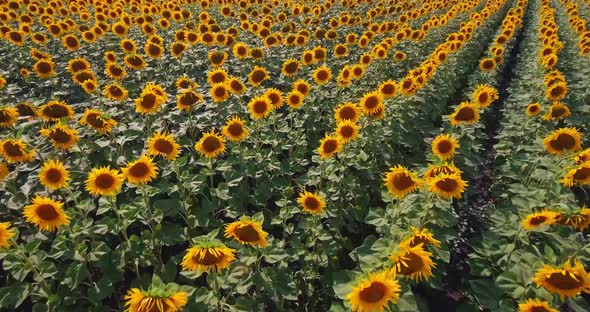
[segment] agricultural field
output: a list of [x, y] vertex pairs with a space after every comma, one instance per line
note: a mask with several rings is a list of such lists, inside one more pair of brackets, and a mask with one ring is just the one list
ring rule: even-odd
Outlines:
[[127, 311], [132, 312], [241, 311], [455, 311], [590, 312], [590, 69], [590, 0], [0, 0], [0, 311]]

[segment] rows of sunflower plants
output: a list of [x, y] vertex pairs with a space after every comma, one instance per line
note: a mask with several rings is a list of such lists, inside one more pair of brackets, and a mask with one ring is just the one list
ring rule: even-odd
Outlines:
[[558, 307], [586, 312], [590, 307], [580, 294], [590, 290], [590, 276], [584, 268], [590, 249], [584, 232], [590, 225], [588, 150], [581, 150], [590, 115], [587, 78], [590, 70], [589, 2], [569, 0], [338, 0], [323, 1], [235, 0], [230, 1], [196, 0], [9, 0], [0, 2], [0, 295], [0, 311], [302, 311], [557, 311]]

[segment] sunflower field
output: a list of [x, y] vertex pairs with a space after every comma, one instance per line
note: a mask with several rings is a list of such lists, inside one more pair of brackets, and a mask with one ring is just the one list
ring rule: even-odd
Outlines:
[[107, 311], [152, 312], [203, 311], [229, 312], [266, 311], [455, 311], [590, 312], [590, 25], [590, 0], [0, 0], [0, 311]]

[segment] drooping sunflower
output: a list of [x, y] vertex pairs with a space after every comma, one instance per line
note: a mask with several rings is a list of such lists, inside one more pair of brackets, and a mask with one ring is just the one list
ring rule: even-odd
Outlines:
[[43, 164], [38, 176], [40, 183], [44, 186], [50, 189], [55, 190], [67, 187], [70, 179], [69, 172], [61, 161], [57, 160], [49, 160]]
[[554, 267], [549, 265], [545, 265], [537, 271], [532, 281], [552, 293], [559, 295], [562, 301], [567, 297], [574, 298], [582, 292], [590, 292], [590, 275], [586, 272], [582, 263], [575, 259], [570, 259], [564, 264], [558, 267]]
[[181, 110], [185, 110], [187, 111], [189, 110], [197, 104], [203, 101], [203, 97], [202, 96], [191, 89], [186, 89], [181, 92], [181, 93], [177, 95], [177, 108]]
[[557, 120], [566, 118], [571, 116], [571, 112], [569, 108], [564, 104], [560, 102], [553, 102], [546, 114], [541, 118], [544, 120]]
[[383, 97], [380, 92], [376, 91], [371, 92], [367, 93], [361, 98], [360, 102], [360, 106], [363, 111], [367, 114], [368, 114], [376, 112], [378, 108], [382, 105], [383, 105]]
[[86, 181], [85, 189], [93, 195], [96, 196], [113, 196], [117, 194], [120, 190], [123, 183], [124, 179], [120, 172], [116, 169], [112, 169], [108, 166], [104, 167], [94, 168], [90, 172]]
[[429, 163], [428, 168], [424, 173], [424, 179], [429, 180], [436, 177], [440, 175], [447, 175], [458, 174], [460, 175], [462, 173], [460, 169], [456, 167], [453, 163], [443, 163], [445, 164], [436, 165], [430, 164]]
[[559, 218], [558, 222], [564, 225], [569, 226], [578, 231], [582, 232], [590, 227], [590, 208], [582, 207], [577, 211], [567, 215], [563, 215]]
[[316, 68], [313, 73], [313, 78], [318, 85], [324, 85], [329, 82], [332, 77], [332, 71], [325, 65], [324, 64], [323, 66]]
[[157, 165], [153, 163], [153, 159], [143, 154], [140, 158], [132, 162], [128, 163], [126, 167], [122, 169], [123, 176], [126, 178], [129, 183], [135, 185], [139, 185], [146, 184], [153, 180], [158, 174], [158, 170]]
[[418, 244], [412, 247], [408, 245], [398, 245], [399, 250], [390, 257], [394, 263], [394, 267], [395, 273], [403, 275], [417, 282], [423, 279], [426, 280], [432, 275], [432, 270], [435, 266], [435, 263], [431, 260], [432, 253], [427, 251], [423, 248], [423, 244]]
[[79, 140], [78, 131], [74, 129], [72, 129], [65, 125], [58, 124], [50, 128], [44, 128], [39, 131], [41, 135], [49, 138], [56, 149], [70, 150]]
[[472, 102], [479, 106], [481, 108], [486, 108], [499, 98], [498, 91], [494, 88], [490, 86], [484, 85], [478, 85], [476, 89], [472, 93]]
[[233, 238], [241, 244], [245, 244], [253, 246], [265, 247], [269, 244], [266, 239], [268, 233], [262, 230], [262, 223], [253, 220], [247, 217], [243, 217], [243, 218], [239, 220], [231, 223], [226, 226], [224, 236], [228, 238]]
[[429, 245], [440, 246], [441, 242], [434, 238], [433, 234], [429, 230], [425, 228], [420, 230], [412, 226], [412, 235], [398, 244], [401, 246], [405, 246], [414, 247], [421, 244], [425, 247]]
[[459, 141], [451, 136], [450, 134], [439, 134], [433, 141], [431, 147], [432, 153], [442, 160], [447, 160], [453, 157], [456, 151], [459, 147]]
[[0, 128], [9, 128], [13, 126], [17, 121], [20, 114], [19, 113], [18, 109], [14, 107], [3, 107], [5, 108], [0, 108]]
[[228, 120], [226, 124], [222, 127], [222, 134], [229, 140], [233, 142], [238, 142], [244, 140], [249, 134], [249, 132], [245, 125], [245, 123], [242, 119], [235, 115], [232, 119]]
[[53, 100], [41, 106], [38, 111], [39, 116], [44, 120], [51, 121], [58, 121], [63, 118], [70, 119], [73, 117], [74, 113], [72, 107], [68, 104], [62, 101]]
[[271, 77], [268, 75], [268, 71], [266, 68], [262, 67], [256, 65], [253, 70], [249, 73], [248, 78], [249, 83], [254, 87], [258, 87], [265, 80], [269, 79]]
[[460, 104], [450, 116], [450, 121], [451, 125], [456, 127], [461, 124], [472, 124], [478, 122], [480, 117], [478, 107], [477, 105], [469, 102], [464, 102]]
[[541, 107], [542, 108], [540, 103], [531, 103], [533, 104], [529, 104], [526, 109], [525, 112], [527, 116], [532, 117], [539, 115], [541, 111]]
[[225, 139], [221, 136], [216, 133], [214, 129], [209, 132], [206, 132], [199, 141], [195, 145], [195, 149], [202, 155], [208, 158], [213, 158], [217, 157], [222, 154], [226, 151]]
[[44, 79], [52, 77], [56, 75], [55, 68], [55, 63], [51, 60], [46, 59], [43, 59], [39, 60], [34, 64], [33, 69], [36, 74], [39, 78], [44, 78]]
[[107, 85], [103, 88], [103, 94], [108, 98], [114, 101], [122, 101], [128, 98], [128, 91], [122, 86], [116, 83], [112, 83]]
[[229, 100], [230, 94], [229, 89], [226, 83], [221, 83], [217, 84], [213, 84], [210, 90], [210, 95], [214, 102], [217, 103], [225, 102], [228, 98]]
[[396, 303], [402, 288], [395, 277], [395, 273], [391, 271], [384, 271], [378, 274], [369, 274], [367, 277], [357, 281], [355, 286], [346, 298], [352, 309], [352, 311], [363, 312], [372, 312], [376, 311], [381, 312], [391, 303]]
[[83, 116], [79, 122], [82, 125], [87, 125], [95, 129], [100, 133], [110, 133], [112, 129], [117, 123], [114, 119], [110, 118], [106, 115], [98, 110], [92, 109], [87, 108]]
[[343, 144], [342, 140], [337, 135], [331, 134], [326, 134], [324, 138], [320, 141], [320, 145], [318, 148], [318, 153], [322, 159], [326, 159], [332, 157], [337, 153], [341, 151]]
[[42, 231], [53, 231], [57, 229], [61, 226], [67, 226], [70, 221], [70, 217], [62, 210], [63, 203], [59, 201], [56, 201], [48, 197], [42, 197], [38, 195], [32, 199], [32, 203], [24, 208], [23, 213], [26, 219], [26, 221], [35, 225]]
[[15, 236], [15, 234], [14, 230], [10, 229], [12, 223], [8, 222], [0, 222], [0, 249], [5, 248], [9, 248], [11, 244], [10, 242], [11, 238]]
[[590, 185], [590, 162], [585, 162], [577, 167], [569, 170], [566, 174], [560, 181], [564, 186], [571, 187], [576, 184], [579, 185]]
[[581, 150], [581, 146], [582, 134], [575, 128], [561, 128], [554, 131], [550, 134], [544, 139], [544, 144], [547, 151], [552, 154], [561, 155], [567, 152], [573, 152]]
[[415, 191], [422, 186], [423, 182], [422, 180], [418, 178], [416, 173], [400, 165], [396, 165], [398, 166], [391, 168], [389, 172], [385, 176], [383, 180], [390, 194], [391, 194], [399, 198], [403, 198], [408, 194]]
[[530, 231], [535, 230], [544, 225], [550, 225], [556, 223], [559, 219], [561, 215], [560, 213], [548, 210], [544, 210], [539, 212], [529, 214], [522, 220], [521, 224], [523, 228]]
[[26, 143], [20, 139], [4, 139], [0, 141], [0, 154], [9, 164], [14, 163], [25, 162], [29, 162], [34, 160], [36, 154], [34, 149], [28, 147]]
[[518, 312], [559, 312], [558, 310], [551, 307], [549, 302], [538, 299], [528, 299], [524, 302], [519, 304], [518, 308]]
[[303, 191], [297, 199], [297, 203], [298, 202], [305, 212], [312, 214], [317, 214], [321, 213], [325, 209], [326, 205], [325, 199], [323, 195], [316, 193], [312, 193], [307, 191]]
[[336, 109], [334, 113], [336, 121], [341, 122], [345, 120], [348, 120], [354, 123], [355, 123], [359, 120], [360, 116], [360, 110], [359, 108], [356, 104], [349, 102], [341, 104], [336, 108]]
[[356, 140], [358, 136], [359, 132], [359, 126], [355, 123], [354, 123], [349, 120], [345, 120], [337, 123], [337, 127], [335, 131], [336, 134], [340, 139], [343, 143], [348, 143], [347, 142]]
[[204, 242], [192, 247], [188, 249], [186, 254], [183, 258], [181, 265], [184, 270], [207, 272], [214, 270], [220, 272], [230, 266], [231, 262], [235, 260], [235, 250], [227, 247], [222, 242]]
[[188, 294], [183, 291], [170, 291], [167, 287], [163, 290], [161, 289], [144, 291], [137, 288], [133, 288], [128, 291], [124, 299], [126, 300], [125, 306], [126, 306], [125, 312], [149, 312], [153, 311], [162, 312], [181, 312], [188, 301]]
[[251, 99], [248, 105], [248, 109], [251, 115], [254, 120], [258, 120], [262, 118], [265, 118], [269, 116], [272, 110], [272, 106], [271, 102], [269, 98], [265, 96], [258, 96]]
[[468, 183], [462, 179], [460, 175], [455, 173], [456, 174], [444, 174], [437, 176], [433, 178], [428, 181], [428, 191], [436, 194], [444, 198], [450, 199], [451, 198], [461, 198], [464, 191]]

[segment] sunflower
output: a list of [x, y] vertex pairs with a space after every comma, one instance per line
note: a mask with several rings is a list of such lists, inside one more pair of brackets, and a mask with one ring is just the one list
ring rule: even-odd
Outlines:
[[275, 88], [270, 88], [265, 91], [264, 96], [268, 98], [270, 101], [272, 105], [273, 109], [277, 109], [281, 107], [283, 104], [283, 95], [281, 91]]
[[51, 60], [50, 60], [43, 59], [39, 60], [34, 64], [33, 69], [38, 77], [41, 78], [48, 78], [52, 77], [56, 75], [55, 68], [55, 63]]
[[357, 80], [363, 77], [365, 73], [365, 68], [362, 66], [364, 65], [356, 64], [354, 65], [353, 65], [351, 69], [352, 73], [352, 78]]
[[74, 144], [76, 144], [79, 140], [78, 131], [70, 128], [66, 125], [58, 124], [51, 128], [44, 128], [40, 130], [40, 135], [50, 138], [53, 145], [56, 149], [70, 150]]
[[135, 102], [136, 112], [144, 114], [149, 114], [157, 112], [157, 111], [163, 102], [163, 98], [151, 90], [147, 90], [146, 92], [142, 92], [141, 96], [133, 101]]
[[81, 57], [76, 57], [78, 58], [74, 58], [69, 61], [68, 62], [67, 68], [69, 72], [73, 74], [77, 72], [87, 70], [91, 70], [91, 66], [90, 64], [85, 58]]
[[120, 172], [116, 169], [112, 169], [108, 166], [104, 167], [94, 168], [90, 172], [86, 181], [86, 185], [85, 189], [93, 195], [96, 196], [113, 196], [117, 194], [120, 190], [123, 183], [124, 179]]
[[228, 57], [227, 53], [218, 52], [214, 51], [210, 51], [208, 54], [208, 58], [211, 63], [213, 67], [218, 67], [223, 66]]
[[379, 91], [385, 100], [386, 99], [392, 98], [397, 94], [398, 88], [397, 84], [395, 81], [391, 80], [387, 80], [387, 81], [382, 82], [380, 86], [379, 87]]
[[544, 144], [547, 151], [552, 154], [561, 155], [567, 152], [572, 152], [581, 150], [581, 146], [582, 134], [575, 128], [561, 128], [554, 131], [546, 137], [544, 139]]
[[555, 101], [562, 100], [566, 95], [568, 91], [567, 85], [563, 82], [558, 82], [546, 88], [546, 90], [545, 97], [551, 100]]
[[246, 58], [248, 57], [250, 52], [249, 48], [245, 43], [239, 42], [233, 46], [232, 51], [233, 55], [237, 58], [241, 60]]
[[559, 218], [558, 223], [571, 227], [578, 231], [582, 232], [590, 226], [590, 208], [582, 207], [576, 212], [572, 214], [568, 215], [563, 215]]
[[301, 206], [305, 212], [312, 214], [318, 214], [322, 212], [325, 208], [326, 204], [324, 196], [317, 193], [313, 193], [305, 191], [301, 193], [297, 199], [297, 201]]
[[480, 117], [477, 105], [469, 102], [464, 102], [460, 104], [450, 116], [450, 121], [451, 125], [455, 126], [455, 127], [461, 124], [472, 124], [478, 122]]
[[401, 288], [398, 282], [395, 278], [395, 274], [391, 271], [384, 271], [378, 274], [369, 274], [367, 278], [357, 281], [354, 287], [346, 297], [346, 299], [351, 306], [352, 311], [365, 312], [379, 311], [380, 312], [384, 311], [390, 303], [396, 303], [400, 293]]
[[334, 115], [337, 122], [341, 122], [347, 120], [351, 121], [351, 122], [355, 123], [359, 120], [360, 116], [360, 110], [359, 108], [356, 104], [349, 102], [341, 104], [335, 109]]
[[491, 72], [495, 70], [497, 64], [494, 58], [485, 58], [480, 61], [480, 65], [479, 66], [481, 71], [487, 72]]
[[412, 235], [398, 244], [401, 246], [405, 246], [414, 247], [421, 244], [425, 247], [429, 245], [433, 245], [439, 247], [441, 242], [434, 238], [433, 234], [429, 230], [425, 228], [420, 230], [412, 226]]
[[439, 158], [442, 160], [447, 160], [453, 157], [456, 151], [459, 146], [459, 141], [448, 134], [440, 134], [433, 140], [431, 148], [432, 152]]
[[521, 225], [524, 229], [529, 230], [535, 230], [544, 225], [550, 225], [555, 223], [560, 219], [561, 214], [557, 212], [546, 210], [538, 212], [529, 214], [522, 220]]
[[309, 95], [309, 93], [311, 90], [311, 84], [310, 84], [306, 81], [302, 79], [298, 79], [293, 85], [293, 89], [298, 91], [304, 95], [305, 96]]
[[179, 145], [175, 140], [172, 134], [168, 134], [160, 132], [158, 132], [149, 138], [147, 143], [148, 147], [148, 154], [153, 156], [157, 156], [161, 155], [166, 157], [169, 160], [175, 160], [178, 156], [180, 154]]
[[114, 101], [122, 101], [128, 98], [128, 92], [125, 88], [120, 85], [116, 83], [106, 85], [103, 89], [103, 92], [106, 97]]
[[258, 96], [251, 99], [248, 105], [248, 108], [252, 118], [255, 120], [268, 117], [272, 110], [272, 106], [271, 102], [269, 98], [265, 96]]
[[229, 140], [233, 142], [238, 142], [244, 140], [249, 134], [249, 132], [245, 126], [245, 122], [240, 118], [236, 116], [229, 120], [228, 121], [222, 129], [222, 134]]
[[176, 80], [175, 84], [178, 90], [186, 89], [192, 89], [198, 87], [198, 84], [190, 79], [188, 76], [184, 75], [183, 75]]
[[21, 103], [16, 105], [16, 108], [18, 112], [19, 116], [28, 117], [34, 117], [38, 116], [37, 109], [36, 107], [31, 104], [27, 102], [23, 102]]
[[377, 111], [380, 106], [383, 105], [383, 101], [384, 99], [382, 95], [379, 91], [372, 91], [374, 92], [367, 93], [361, 98], [360, 102], [360, 106], [363, 111], [367, 114], [373, 113]]
[[218, 135], [214, 130], [209, 131], [211, 132], [206, 132], [199, 141], [195, 145], [195, 149], [202, 155], [208, 158], [213, 158], [217, 157], [222, 154], [226, 151], [225, 140], [222, 136]]
[[495, 101], [499, 98], [498, 92], [495, 88], [485, 85], [478, 85], [476, 89], [472, 92], [472, 99], [473, 103], [477, 104], [481, 108], [486, 108]]
[[0, 141], [0, 155], [9, 163], [29, 162], [34, 160], [36, 154], [34, 149], [28, 149], [27, 144], [20, 139], [4, 139]]
[[177, 105], [178, 109], [183, 110], [189, 110], [193, 107], [198, 103], [203, 101], [203, 97], [197, 93], [190, 89], [186, 89], [181, 92], [181, 93], [177, 95]]
[[145, 43], [144, 50], [145, 52], [150, 58], [154, 59], [158, 59], [162, 57], [164, 52], [164, 49], [162, 45], [156, 44], [152, 42], [149, 41]]
[[326, 159], [332, 157], [342, 149], [343, 142], [341, 140], [339, 136], [331, 134], [326, 134], [324, 138], [322, 139], [318, 148], [318, 152], [321, 158], [322, 159]]
[[287, 103], [291, 108], [297, 109], [303, 106], [304, 98], [305, 97], [302, 93], [296, 90], [292, 90], [292, 91], [288, 93], [286, 97]]
[[135, 70], [139, 70], [147, 66], [146, 62], [141, 55], [137, 54], [126, 54], [124, 58], [124, 63], [127, 67], [132, 69]]
[[0, 222], [0, 249], [3, 248], [9, 248], [11, 244], [10, 243], [11, 238], [16, 234], [14, 230], [10, 229], [11, 223], [9, 222]]
[[412, 76], [407, 76], [401, 81], [400, 86], [400, 90], [401, 94], [405, 96], [409, 96], [413, 95], [416, 91], [417, 90], [416, 86], [416, 82]]
[[0, 128], [8, 128], [13, 126], [17, 121], [20, 114], [19, 113], [18, 109], [13, 107], [3, 107], [5, 108], [0, 108]]
[[137, 288], [133, 288], [128, 291], [124, 299], [126, 300], [125, 306], [126, 306], [125, 312], [147, 312], [151, 311], [166, 312], [181, 312], [188, 301], [188, 294], [182, 291], [180, 292], [172, 290], [167, 287], [163, 290], [161, 289], [144, 291]]
[[447, 199], [454, 198], [461, 198], [466, 186], [469, 184], [461, 178], [460, 174], [454, 173], [452, 174], [445, 174], [439, 175], [433, 178], [428, 181], [428, 190], [433, 193], [437, 194], [442, 197]]
[[391, 257], [394, 263], [394, 267], [395, 273], [403, 275], [417, 282], [423, 279], [426, 280], [432, 275], [432, 268], [435, 267], [435, 263], [431, 260], [432, 253], [424, 250], [422, 242], [412, 247], [408, 245], [398, 245], [399, 250], [394, 254]]
[[532, 117], [539, 115], [541, 111], [541, 105], [538, 103], [531, 103], [533, 104], [529, 104], [526, 109], [525, 112], [527, 116]]
[[534, 299], [527, 299], [524, 303], [520, 303], [518, 307], [518, 312], [559, 312], [558, 310], [551, 307], [549, 302], [538, 299], [532, 300]]
[[427, 169], [424, 173], [424, 177], [427, 181], [440, 175], [449, 175], [458, 174], [460, 175], [462, 173], [460, 169], [456, 167], [453, 163], [443, 163], [445, 164], [435, 165], [429, 164]]
[[105, 69], [105, 74], [110, 78], [114, 80], [120, 80], [124, 78], [127, 74], [127, 72], [124, 67], [116, 63], [107, 63]]
[[119, 46], [120, 46], [124, 53], [129, 54], [136, 53], [137, 49], [137, 45], [135, 41], [131, 39], [127, 38], [123, 38], [120, 42]]
[[265, 67], [260, 67], [256, 65], [253, 70], [249, 73], [248, 78], [249, 83], [253, 86], [257, 87], [265, 80], [269, 79], [271, 77], [268, 75], [268, 71]]
[[104, 58], [107, 63], [112, 63], [117, 61], [117, 55], [112, 51], [105, 51], [104, 54]]
[[535, 277], [531, 280], [548, 291], [559, 295], [563, 302], [564, 297], [569, 297], [574, 298], [583, 291], [587, 293], [590, 292], [590, 275], [585, 270], [583, 265], [577, 260], [573, 260], [573, 266], [572, 264], [572, 260], [568, 260], [565, 264], [560, 267], [554, 267], [549, 265], [545, 265], [537, 271]]
[[359, 126], [355, 123], [354, 123], [349, 120], [345, 120], [337, 123], [337, 127], [335, 132], [336, 134], [343, 143], [347, 143], [347, 142], [356, 140], [358, 136], [359, 130]]
[[408, 194], [415, 191], [422, 186], [423, 182], [422, 180], [418, 178], [416, 173], [407, 169], [401, 165], [397, 165], [396, 167], [391, 168], [389, 172], [385, 176], [383, 180], [390, 194], [392, 194], [399, 198], [403, 198]]
[[245, 84], [241, 82], [238, 78], [234, 77], [231, 77], [227, 83], [227, 86], [232, 94], [239, 95], [245, 93], [247, 89], [246, 88]]
[[588, 148], [578, 153], [574, 158], [576, 164], [581, 164], [590, 161], [590, 148]]
[[140, 158], [132, 162], [128, 163], [126, 167], [122, 169], [123, 176], [127, 179], [129, 183], [135, 185], [139, 185], [146, 184], [151, 181], [157, 176], [158, 172], [158, 168], [153, 162], [152, 158], [145, 155], [142, 155]]
[[235, 260], [235, 250], [227, 247], [223, 243], [217, 242], [207, 242], [205, 243], [201, 243], [188, 249], [186, 254], [183, 258], [181, 265], [184, 271], [185, 270], [207, 272], [214, 270], [219, 272], [229, 267], [231, 262]]
[[23, 214], [25, 217], [27, 222], [32, 223], [38, 227], [41, 231], [53, 231], [63, 225], [67, 226], [70, 221], [70, 217], [62, 210], [63, 202], [55, 201], [48, 197], [42, 197], [38, 195], [32, 199], [32, 204], [24, 207]]
[[208, 77], [208, 83], [211, 85], [228, 82], [227, 81], [229, 80], [229, 76], [227, 72], [223, 69], [221, 68], [217, 68], [207, 73]]
[[215, 84], [211, 87], [210, 92], [211, 97], [212, 97], [214, 102], [217, 103], [225, 102], [230, 96], [230, 94], [228, 86], [226, 83], [218, 83], [220, 84]]
[[300, 66], [300, 62], [295, 59], [291, 58], [286, 60], [285, 61], [282, 66], [281, 70], [282, 74], [286, 77], [292, 77], [296, 75], [298, 71]]
[[266, 238], [268, 233], [262, 230], [262, 223], [253, 220], [247, 217], [243, 217], [241, 220], [237, 221], [231, 223], [226, 226], [224, 236], [228, 238], [233, 238], [241, 244], [248, 244], [246, 245], [265, 247], [268, 245]]
[[325, 65], [322, 66], [317, 68], [316, 68], [313, 73], [313, 78], [318, 85], [324, 85], [329, 82], [332, 77], [332, 73], [330, 69]]
[[62, 101], [50, 101], [40, 107], [38, 111], [39, 115], [43, 120], [52, 121], [59, 121], [63, 118], [70, 119], [73, 117], [74, 113], [72, 107], [68, 104]]
[[406, 59], [406, 53], [405, 53], [402, 51], [395, 51], [393, 55], [393, 59], [397, 62], [401, 62]]
[[173, 57], [177, 59], [180, 59], [185, 52], [187, 51], [188, 47], [185, 43], [181, 42], [173, 42], [170, 46], [170, 52]]
[[83, 85], [83, 83], [87, 80], [97, 81], [96, 74], [93, 72], [89, 70], [84, 70], [76, 72], [72, 76], [72, 78], [73, 82], [79, 85]]
[[560, 102], [554, 102], [550, 107], [546, 114], [541, 118], [544, 120], [554, 120], [563, 119], [568, 117], [571, 116], [571, 112], [569, 108], [564, 104]]
[[110, 133], [112, 129], [117, 123], [116, 121], [110, 118], [103, 113], [97, 110], [91, 109], [86, 109], [85, 113], [79, 122], [82, 125], [88, 125], [96, 130], [100, 133]]
[[559, 181], [564, 185], [571, 188], [574, 184], [583, 185], [590, 185], [590, 162], [587, 162], [580, 165], [576, 168], [569, 170], [567, 174]]
[[64, 164], [57, 160], [50, 160], [45, 162], [38, 175], [40, 183], [44, 186], [52, 190], [55, 190], [63, 188], [68, 187], [70, 178], [69, 171], [65, 168]]

